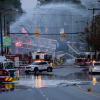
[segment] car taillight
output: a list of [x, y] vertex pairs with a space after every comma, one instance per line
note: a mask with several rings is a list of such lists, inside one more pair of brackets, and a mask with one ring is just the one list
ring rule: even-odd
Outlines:
[[94, 68], [94, 66], [91, 67]]

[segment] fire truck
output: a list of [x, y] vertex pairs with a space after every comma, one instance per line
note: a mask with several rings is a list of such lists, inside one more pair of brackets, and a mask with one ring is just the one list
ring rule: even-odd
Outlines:
[[26, 66], [31, 62], [31, 56], [30, 56], [27, 54], [9, 54], [5, 56], [7, 57], [6, 58], [12, 61], [14, 61], [14, 63], [15, 67], [19, 67]]
[[94, 58], [95, 54], [94, 52], [82, 52], [76, 55], [75, 64], [80, 65], [90, 65], [92, 62]]
[[24, 67], [30, 64], [35, 61], [50, 61], [52, 59], [52, 55], [50, 54], [49, 54], [42, 52], [37, 52], [31, 53], [31, 52], [28, 54], [19, 54], [11, 55], [13, 54], [6, 55], [6, 58], [12, 61], [14, 61], [15, 68], [16, 67]]
[[35, 52], [33, 53], [32, 54], [32, 58], [33, 62], [36, 61], [34, 62], [38, 61], [36, 62], [41, 61], [48, 61], [52, 60], [52, 54], [48, 54], [43, 52]]
[[0, 82], [9, 82], [10, 80], [10, 82], [16, 79], [17, 80], [18, 79], [19, 81], [19, 78], [14, 75], [15, 69], [14, 71], [14, 66], [12, 65], [14, 65], [12, 61], [8, 61], [8, 58], [7, 60], [5, 56], [0, 56]]

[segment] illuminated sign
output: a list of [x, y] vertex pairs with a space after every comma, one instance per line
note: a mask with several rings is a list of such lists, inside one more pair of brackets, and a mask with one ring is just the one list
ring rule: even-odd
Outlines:
[[[11, 47], [11, 38], [8, 36], [3, 36], [3, 47]], [[1, 46], [1, 36], [0, 38], [0, 48]]]

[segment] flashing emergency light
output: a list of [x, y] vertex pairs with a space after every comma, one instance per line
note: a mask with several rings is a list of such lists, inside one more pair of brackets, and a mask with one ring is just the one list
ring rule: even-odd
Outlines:
[[93, 62], [96, 62], [94, 59]]

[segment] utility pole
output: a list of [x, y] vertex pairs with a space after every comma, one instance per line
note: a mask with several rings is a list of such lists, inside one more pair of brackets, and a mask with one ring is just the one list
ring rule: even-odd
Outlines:
[[3, 57], [3, 44], [2, 31], [2, 19], [1, 15], [2, 13], [0, 9], [0, 23], [1, 35], [1, 54]]
[[[4, 17], [4, 36], [6, 36], [5, 29], [5, 14]], [[5, 54], [6, 52], [6, 46], [5, 48]]]

